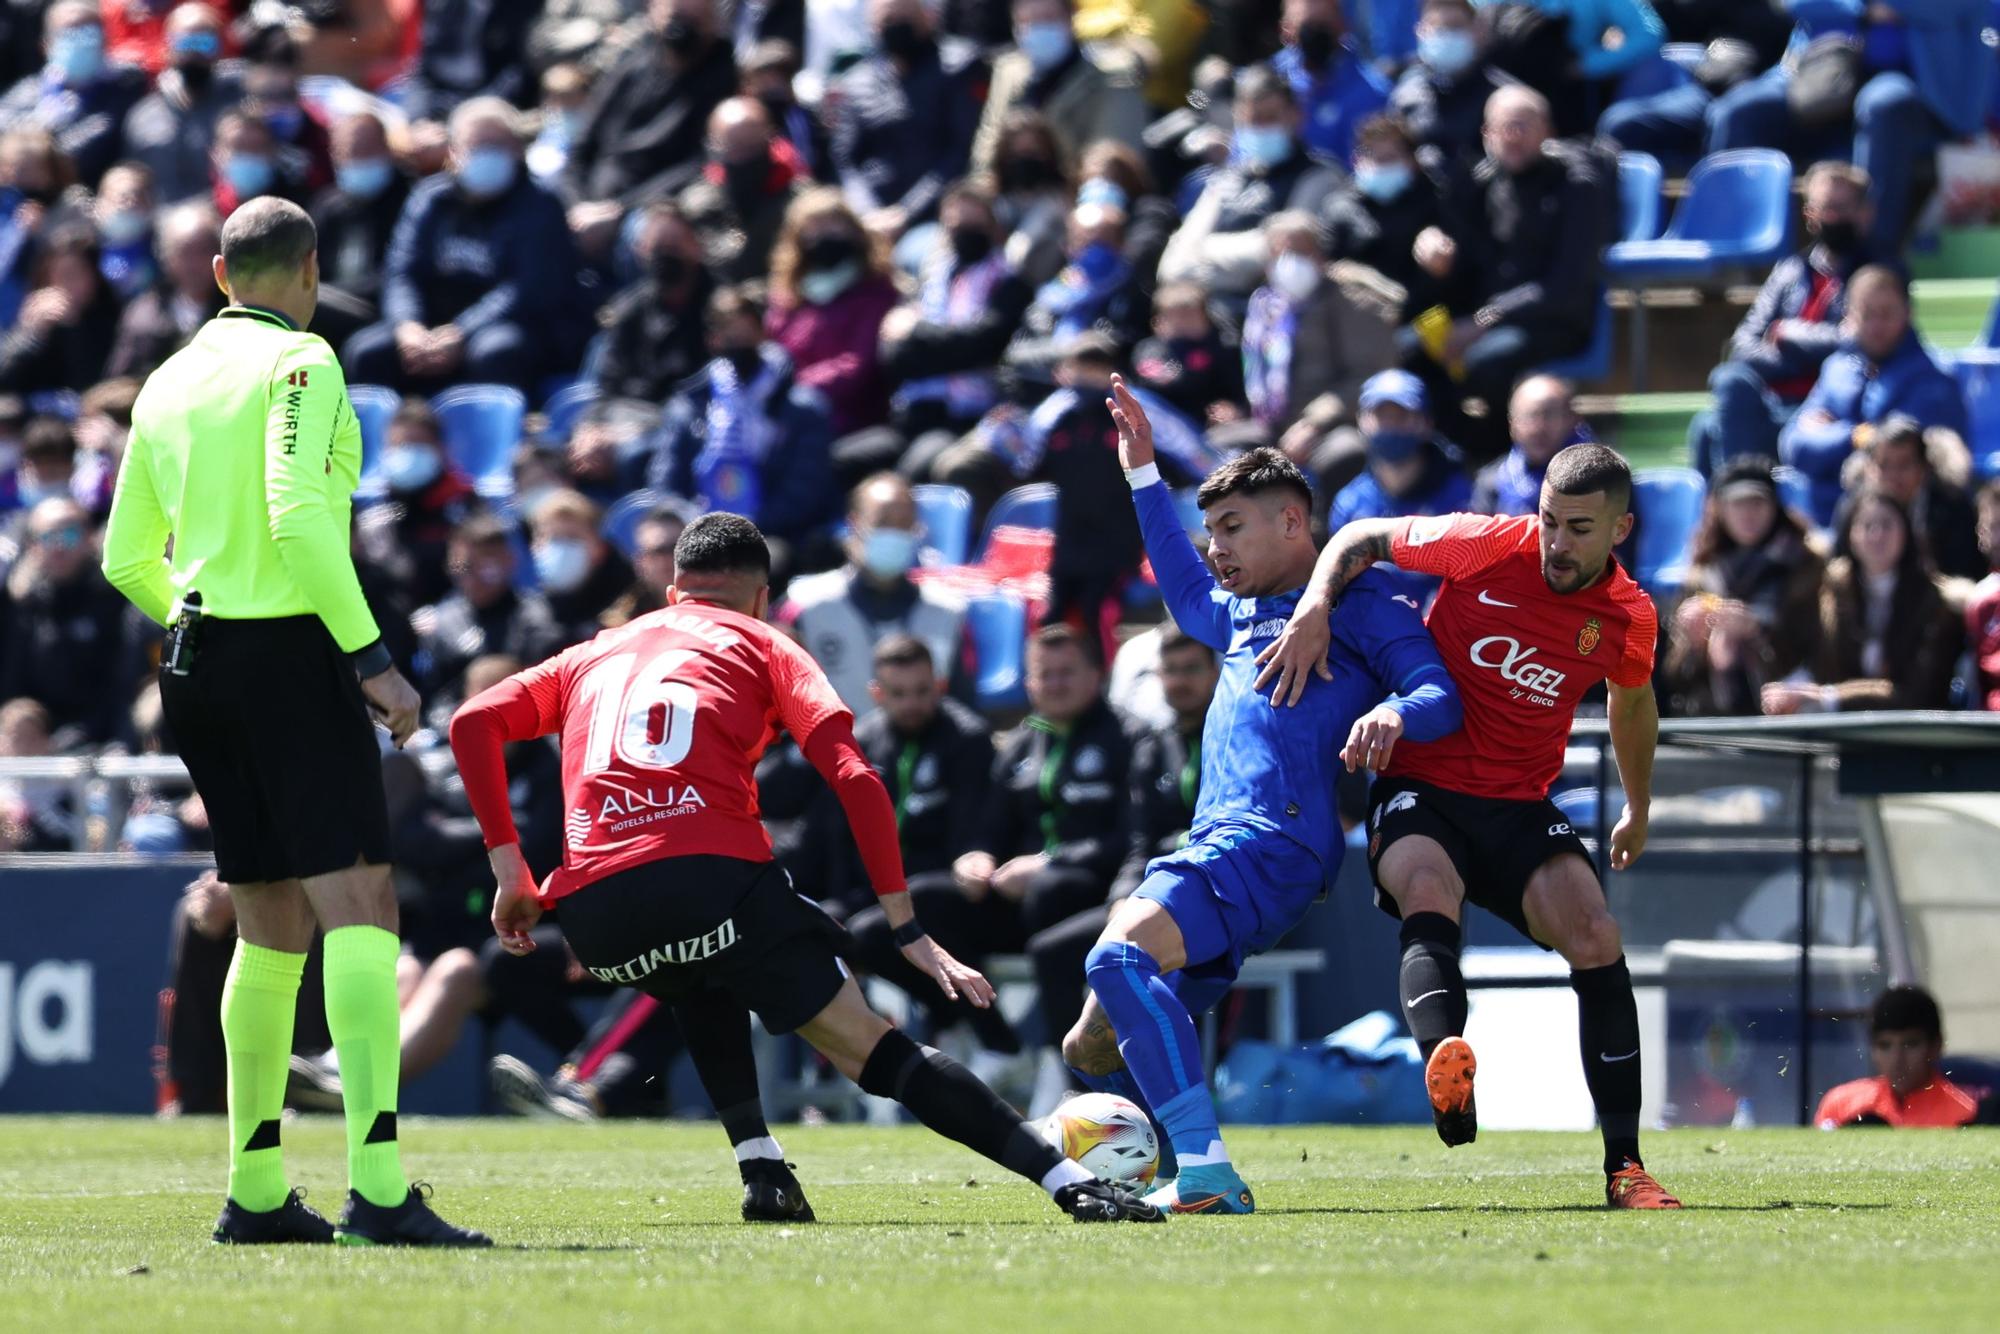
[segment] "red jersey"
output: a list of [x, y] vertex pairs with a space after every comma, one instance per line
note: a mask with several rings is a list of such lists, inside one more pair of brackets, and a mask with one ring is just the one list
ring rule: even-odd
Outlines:
[[1814, 1115], [1814, 1124], [1826, 1130], [1846, 1125], [1870, 1113], [1892, 1127], [1951, 1128], [1971, 1123], [1979, 1107], [1973, 1095], [1937, 1073], [1931, 1082], [1900, 1100], [1894, 1094], [1887, 1079], [1877, 1076], [1854, 1080], [1827, 1091]]
[[[781, 726], [792, 735], [839, 788], [854, 775], [832, 769], [867, 765], [852, 745], [851, 716], [818, 665], [795, 643], [760, 620], [716, 606], [689, 602], [654, 611], [526, 670], [468, 702], [452, 722], [452, 743], [489, 847], [516, 839], [497, 762], [503, 742], [560, 731], [565, 815], [563, 863], [539, 890], [543, 902], [556, 900], [608, 875], [665, 857], [707, 853], [766, 863], [773, 855], [760, 815], [753, 768]], [[887, 836], [894, 869], [876, 877], [880, 893], [903, 888], [891, 814]]]
[[1651, 600], [1615, 561], [1601, 580], [1578, 593], [1558, 594], [1549, 589], [1542, 575], [1538, 516], [1496, 517], [1456, 514], [1404, 520], [1391, 537], [1392, 561], [1402, 569], [1444, 578], [1426, 622], [1463, 701], [1464, 726], [1436, 742], [1399, 742], [1384, 773], [1479, 797], [1541, 801], [1560, 772], [1577, 705], [1586, 690], [1606, 679], [1622, 687], [1639, 687], [1651, 680], [1658, 621]]

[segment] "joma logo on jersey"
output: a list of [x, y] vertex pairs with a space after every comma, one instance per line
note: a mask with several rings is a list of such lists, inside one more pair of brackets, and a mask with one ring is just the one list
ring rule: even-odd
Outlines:
[[1541, 650], [1524, 646], [1516, 639], [1506, 636], [1491, 636], [1475, 641], [1470, 650], [1471, 660], [1478, 666], [1498, 671], [1502, 678], [1515, 684], [1531, 696], [1544, 696], [1551, 700], [1558, 697], [1567, 674], [1535, 661], [1534, 656]]

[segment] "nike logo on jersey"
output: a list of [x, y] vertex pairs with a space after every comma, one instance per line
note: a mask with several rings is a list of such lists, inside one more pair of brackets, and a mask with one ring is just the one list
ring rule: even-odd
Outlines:
[[1423, 994], [1410, 1000], [1407, 1004], [1414, 1006], [1430, 998], [1447, 994], [1448, 989], [1440, 988]]
[[1639, 1049], [1635, 1049], [1623, 1055], [1615, 1057], [1605, 1053], [1600, 1052], [1600, 1061], [1604, 1063], [1619, 1063], [1636, 1058], [1639, 1054]]
[[1516, 609], [1519, 605], [1494, 599], [1487, 590], [1481, 590], [1478, 595], [1478, 601], [1485, 605], [1501, 608]]

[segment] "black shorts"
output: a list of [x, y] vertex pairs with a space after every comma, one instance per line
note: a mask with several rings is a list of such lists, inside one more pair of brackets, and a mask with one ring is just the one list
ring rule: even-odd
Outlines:
[[1380, 858], [1401, 838], [1425, 836], [1441, 844], [1465, 886], [1467, 899], [1509, 923], [1532, 940], [1523, 905], [1526, 888], [1534, 872], [1555, 856], [1571, 851], [1589, 861], [1589, 853], [1564, 812], [1550, 801], [1512, 800], [1465, 795], [1413, 779], [1385, 778], [1374, 784], [1370, 799], [1368, 857], [1376, 885], [1376, 904], [1392, 916], [1401, 917], [1394, 900], [1380, 888]]
[[555, 915], [578, 961], [598, 980], [634, 987], [670, 1004], [701, 988], [719, 988], [759, 1016], [769, 1033], [788, 1033], [808, 1022], [833, 1001], [849, 974], [839, 958], [847, 944], [845, 931], [816, 904], [797, 893], [781, 865], [706, 854], [665, 858], [607, 876], [557, 901]]
[[165, 721], [206, 809], [222, 881], [240, 884], [302, 878], [391, 859], [379, 745], [354, 668], [316, 615], [258, 620], [202, 620], [190, 673], [180, 677], [163, 669], [159, 676]]

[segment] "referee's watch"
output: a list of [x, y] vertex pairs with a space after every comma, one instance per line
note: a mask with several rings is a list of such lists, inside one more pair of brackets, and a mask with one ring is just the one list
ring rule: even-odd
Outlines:
[[359, 678], [365, 681], [390, 670], [395, 665], [383, 640], [379, 637], [373, 643], [351, 654], [350, 658]]

